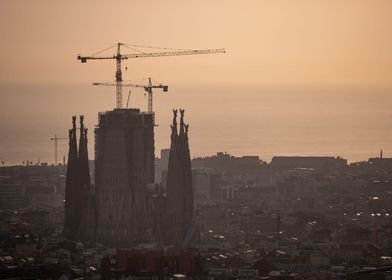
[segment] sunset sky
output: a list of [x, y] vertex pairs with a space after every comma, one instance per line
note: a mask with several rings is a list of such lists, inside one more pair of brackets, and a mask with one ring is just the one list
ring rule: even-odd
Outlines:
[[[65, 134], [72, 114], [85, 114], [90, 128], [90, 156], [93, 148], [93, 129], [98, 111], [111, 110], [114, 105], [114, 89], [91, 88], [91, 82], [114, 81], [115, 61], [94, 61], [83, 64], [76, 60], [77, 53], [88, 55], [119, 42], [133, 44], [186, 49], [226, 48], [227, 53], [214, 55], [141, 59], [128, 60], [124, 65], [129, 68], [124, 74], [124, 81], [151, 76], [169, 85], [169, 97], [157, 97], [156, 112], [161, 125], [156, 130], [156, 149], [167, 147], [171, 108], [182, 106], [188, 110], [193, 142], [192, 150], [194, 155], [212, 154], [220, 149], [237, 154], [249, 153], [269, 157], [278, 154], [319, 154], [351, 156], [355, 159], [363, 159], [382, 148], [392, 150], [391, 126], [392, 78], [392, 1], [388, 0], [286, 0], [272, 0], [236, 1], [227, 0], [171, 1], [105, 1], [1, 0], [0, 5], [0, 99], [0, 128], [2, 132], [0, 158], [19, 162], [24, 156], [18, 147], [25, 146], [24, 151], [33, 157], [48, 160], [52, 153], [52, 143], [46, 139], [54, 134]], [[242, 130], [216, 134], [223, 120], [245, 123], [255, 131], [244, 138]], [[357, 146], [351, 144], [370, 135], [371, 139]], [[135, 98], [135, 104], [145, 104], [145, 100]], [[319, 142], [311, 151], [309, 141]], [[312, 141], [308, 135], [320, 135]], [[329, 139], [334, 132], [340, 137]], [[66, 154], [66, 144], [61, 152]], [[33, 130], [40, 132], [33, 137]], [[356, 150], [357, 156], [349, 153]], [[216, 140], [222, 134], [224, 139]]]
[[310, 0], [238, 1], [222, 0], [189, 2], [189, 1], [48, 1], [3, 0], [0, 4], [1, 60], [0, 78], [2, 83], [39, 82], [81, 83], [94, 79], [109, 79], [113, 73], [113, 63], [109, 62], [81, 67], [76, 65], [76, 53], [90, 54], [120, 41], [125, 43], [189, 49], [218, 48], [224, 47], [228, 52], [226, 56], [216, 56], [129, 61], [130, 76], [137, 78], [150, 73], [163, 79], [187, 83], [202, 83], [335, 85], [392, 87], [392, 2], [388, 0], [330, 0], [326, 1]]

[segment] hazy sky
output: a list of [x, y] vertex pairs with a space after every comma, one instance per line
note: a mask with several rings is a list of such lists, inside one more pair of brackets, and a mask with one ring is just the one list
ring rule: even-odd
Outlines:
[[268, 0], [240, 1], [220, 0], [192, 1], [105, 1], [1, 0], [0, 5], [1, 61], [0, 78], [2, 82], [85, 82], [93, 80], [110, 80], [113, 75], [113, 62], [78, 65], [75, 59], [77, 53], [89, 54], [121, 41], [126, 43], [178, 48], [226, 48], [228, 52], [225, 56], [219, 55], [202, 57], [146, 59], [128, 61], [128, 79], [152, 75], [166, 81], [189, 83], [260, 84], [307, 84], [392, 87], [392, 0], [295, 0]]
[[[304, 154], [343, 155], [352, 160], [365, 159], [376, 154], [381, 147], [385, 149], [385, 156], [392, 153], [392, 1], [388, 0], [273, 0], [235, 1], [228, 0], [170, 1], [82, 1], [0, 0], [0, 7], [0, 160], [19, 162], [27, 157], [49, 161], [52, 157], [52, 144], [48, 139], [55, 133], [65, 136], [72, 114], [85, 114], [89, 129], [90, 156], [93, 154], [93, 128], [97, 121], [97, 112], [112, 109], [114, 105], [114, 88], [93, 88], [90, 82], [114, 80], [114, 61], [93, 61], [83, 64], [76, 60], [77, 53], [91, 54], [121, 41], [125, 43], [187, 49], [226, 48], [227, 54], [127, 60], [125, 64], [124, 81], [150, 76], [169, 85], [169, 95], [156, 96], [155, 108], [160, 126], [156, 128], [156, 150], [169, 146], [171, 107], [187, 108], [187, 120], [191, 125], [191, 150], [194, 155], [204, 155], [223, 150], [236, 154], [256, 154], [267, 159], [276, 154]], [[132, 98], [133, 106], [146, 106], [146, 100], [138, 92]], [[66, 143], [61, 143], [59, 154], [66, 154]]]

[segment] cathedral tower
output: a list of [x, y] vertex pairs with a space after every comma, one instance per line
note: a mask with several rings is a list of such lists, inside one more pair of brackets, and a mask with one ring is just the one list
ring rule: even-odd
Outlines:
[[166, 233], [166, 242], [178, 246], [183, 246], [184, 242], [192, 227], [193, 219], [193, 192], [192, 177], [190, 155], [188, 140], [188, 126], [184, 122], [184, 110], [180, 110], [180, 128], [177, 127], [177, 110], [173, 110], [174, 118], [171, 127], [171, 143], [168, 168], [167, 187], [167, 216], [166, 220], [167, 224]]

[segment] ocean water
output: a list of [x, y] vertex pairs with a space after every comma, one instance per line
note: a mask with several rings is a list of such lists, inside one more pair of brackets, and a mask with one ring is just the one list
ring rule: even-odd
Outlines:
[[[392, 90], [343, 88], [260, 86], [248, 86], [174, 85], [169, 87], [169, 93], [156, 92], [154, 96], [154, 108], [156, 112], [155, 146], [157, 156], [160, 149], [170, 147], [170, 124], [172, 120], [172, 108], [182, 108], [186, 110], [185, 121], [190, 124], [190, 147], [192, 156], [206, 156], [222, 151], [238, 156], [245, 155], [258, 155], [262, 159], [268, 161], [275, 155], [308, 155], [341, 156], [352, 162], [365, 160], [379, 155], [379, 150], [383, 149], [385, 157], [392, 157]], [[71, 126], [71, 116], [83, 114], [88, 128], [90, 159], [94, 154], [94, 142], [93, 131], [96, 124], [98, 112], [114, 109], [114, 88], [106, 87], [94, 87], [87, 85], [36, 85], [0, 85], [0, 163], [9, 164], [21, 164], [24, 160], [54, 163], [54, 143], [49, 139], [55, 135], [59, 137], [67, 137], [67, 131]], [[147, 100], [142, 90], [134, 89], [130, 95], [130, 107], [140, 108], [146, 110]], [[67, 156], [68, 140], [61, 140], [58, 146], [59, 159]], [[125, 104], [128, 96], [128, 90], [124, 90]]]

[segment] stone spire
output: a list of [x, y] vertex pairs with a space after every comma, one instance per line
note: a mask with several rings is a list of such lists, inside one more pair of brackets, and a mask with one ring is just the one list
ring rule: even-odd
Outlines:
[[173, 140], [175, 140], [178, 134], [177, 131], [177, 113], [178, 111], [174, 109], [173, 110], [173, 121], [171, 127], [171, 137], [172, 143], [173, 145]]
[[87, 141], [87, 128], [85, 128], [83, 123], [84, 117], [80, 115], [80, 134], [78, 162], [79, 170], [79, 181], [82, 188], [82, 192], [84, 195], [89, 193], [90, 182], [89, 165]]
[[179, 134], [182, 136], [183, 136], [185, 132], [184, 125], [184, 114], [185, 110], [184, 109], [180, 109], [180, 130]]
[[80, 118], [80, 136], [79, 143], [78, 166], [78, 174], [77, 195], [78, 207], [77, 207], [79, 214], [77, 223], [78, 225], [78, 235], [82, 234], [86, 227], [85, 226], [87, 211], [89, 211], [90, 185], [89, 162], [88, 158], [87, 135], [87, 128], [84, 127], [84, 117], [83, 114]]
[[85, 229], [82, 223], [88, 213], [90, 205], [90, 182], [89, 165], [87, 147], [87, 130], [84, 126], [84, 120], [83, 116], [80, 116], [80, 125], [79, 152], [77, 145], [76, 120], [76, 116], [72, 116], [72, 128], [69, 132], [69, 150], [67, 170], [65, 204], [65, 211], [64, 236], [70, 239], [79, 239]]
[[181, 246], [191, 225], [193, 217], [193, 192], [191, 166], [188, 139], [188, 126], [184, 122], [184, 110], [180, 110], [180, 124], [179, 133], [177, 133], [177, 123], [176, 119], [177, 115], [177, 110], [173, 110], [174, 117], [172, 126], [171, 145], [169, 159], [167, 181], [167, 217], [166, 221], [168, 226], [166, 231], [167, 233], [166, 242], [177, 246]]
[[182, 142], [181, 149], [181, 157], [180, 159], [182, 167], [182, 172], [183, 180], [182, 184], [184, 189], [184, 214], [185, 226], [188, 232], [191, 228], [191, 224], [193, 221], [193, 185], [191, 164], [190, 151], [189, 147], [188, 138], [189, 125], [184, 123], [184, 109], [181, 112], [181, 119], [182, 135], [181, 144]]
[[83, 240], [95, 240], [96, 218], [96, 208], [95, 197], [91, 189], [89, 164], [88, 151], [88, 141], [87, 134], [88, 130], [85, 127], [83, 122], [85, 117], [80, 116], [80, 133], [79, 146], [78, 169], [78, 193], [79, 207], [78, 207], [80, 215], [78, 237]]
[[77, 150], [76, 127], [76, 116], [72, 116], [72, 129], [69, 130], [69, 148], [67, 168], [66, 182], [65, 197], [65, 219], [63, 233], [65, 237], [70, 238], [75, 234], [75, 200], [75, 188], [77, 184]]

